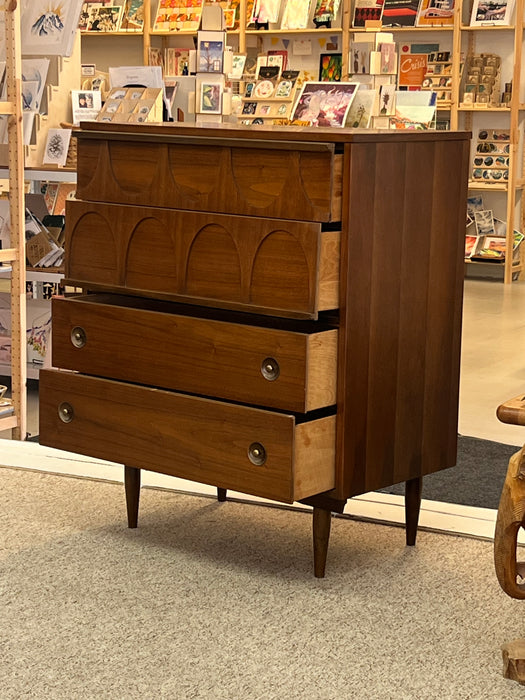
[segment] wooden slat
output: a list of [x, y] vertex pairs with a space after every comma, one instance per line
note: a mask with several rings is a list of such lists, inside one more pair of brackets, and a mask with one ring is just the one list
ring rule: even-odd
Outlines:
[[[9, 184], [10, 224], [11, 247], [20, 251], [25, 251], [24, 173], [23, 131], [22, 133], [23, 117], [21, 94], [20, 3], [10, 2], [5, 12], [7, 97], [9, 102], [14, 106], [13, 112], [8, 119]], [[26, 294], [25, 259], [21, 261], [20, 256], [12, 261], [11, 286], [11, 360], [12, 396], [17, 423], [12, 433], [15, 439], [25, 439], [26, 433], [27, 398], [26, 393], [27, 370], [26, 365]]]
[[10, 115], [15, 113], [15, 109], [16, 109], [15, 105], [11, 102], [4, 101], [6, 102], [0, 102], [0, 114], [5, 115]]
[[9, 248], [0, 250], [0, 262], [7, 262], [18, 261], [20, 258], [19, 254], [19, 250], [15, 248]]

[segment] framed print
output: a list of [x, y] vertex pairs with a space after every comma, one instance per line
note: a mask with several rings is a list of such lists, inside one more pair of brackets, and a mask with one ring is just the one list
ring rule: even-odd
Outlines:
[[314, 126], [333, 127], [343, 127], [351, 104], [357, 91], [359, 84], [355, 82], [340, 82], [332, 86], [324, 82], [305, 82], [303, 86], [294, 107], [291, 121], [307, 122]]

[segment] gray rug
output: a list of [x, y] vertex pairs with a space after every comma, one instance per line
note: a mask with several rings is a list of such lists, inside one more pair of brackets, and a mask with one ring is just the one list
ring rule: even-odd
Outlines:
[[216, 500], [143, 488], [139, 529], [127, 530], [122, 485], [0, 467], [0, 700], [300, 700], [462, 700], [523, 699], [524, 688], [503, 678], [500, 644], [525, 635], [523, 602], [510, 600], [499, 588], [493, 569], [491, 542], [420, 531], [416, 548], [405, 548], [403, 529], [339, 518], [333, 520], [326, 579], [312, 577], [310, 513]]
[[[423, 484], [423, 498], [431, 500], [485, 508], [497, 509], [510, 458], [520, 447], [470, 437], [458, 436], [458, 460], [456, 466], [424, 477]], [[404, 483], [381, 490], [386, 493], [404, 494]]]

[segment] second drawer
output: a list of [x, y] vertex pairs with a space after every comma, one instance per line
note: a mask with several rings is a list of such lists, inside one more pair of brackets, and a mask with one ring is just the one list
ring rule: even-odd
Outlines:
[[[81, 297], [53, 300], [53, 366], [94, 375], [302, 413], [336, 404], [337, 330], [331, 329], [314, 332], [301, 332], [249, 325], [167, 312], [172, 306], [160, 302], [139, 300], [109, 295], [90, 295]], [[313, 324], [304, 323], [301, 327], [313, 328]]]

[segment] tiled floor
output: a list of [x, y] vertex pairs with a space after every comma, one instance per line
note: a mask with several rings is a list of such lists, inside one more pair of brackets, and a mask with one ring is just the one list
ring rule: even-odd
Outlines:
[[464, 301], [462, 359], [461, 366], [459, 433], [515, 445], [522, 445], [525, 441], [525, 428], [502, 424], [496, 417], [495, 412], [499, 404], [522, 393], [525, 397], [525, 283], [521, 282], [505, 285], [497, 281], [466, 280]]

